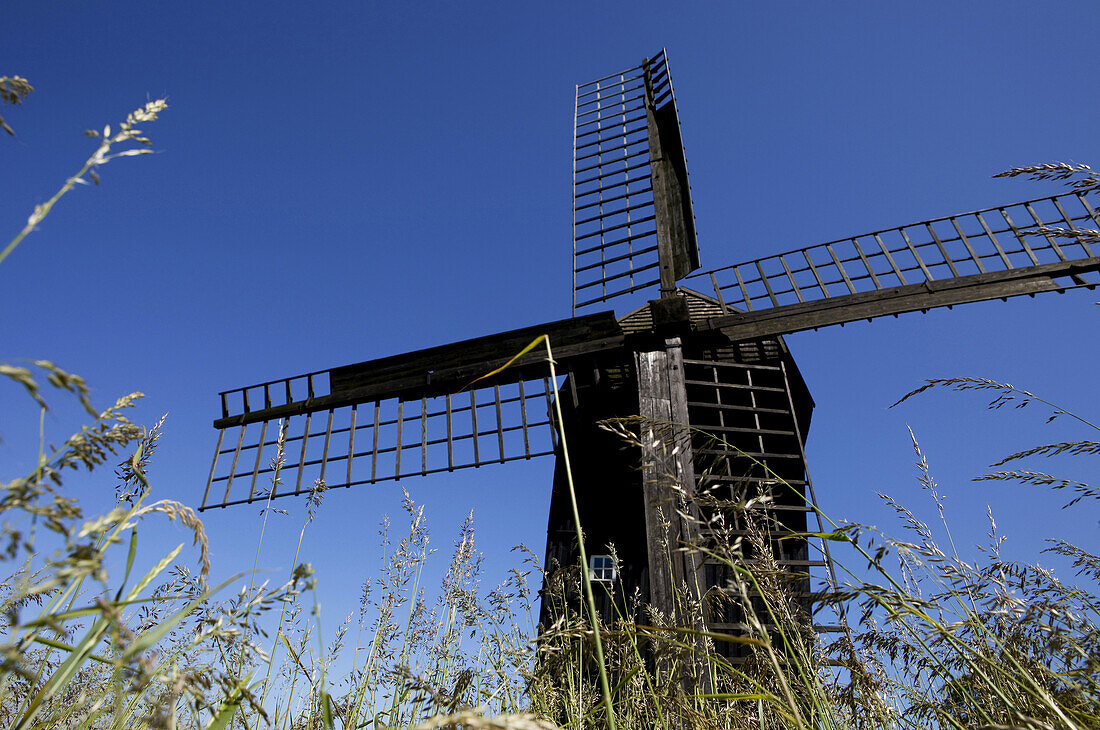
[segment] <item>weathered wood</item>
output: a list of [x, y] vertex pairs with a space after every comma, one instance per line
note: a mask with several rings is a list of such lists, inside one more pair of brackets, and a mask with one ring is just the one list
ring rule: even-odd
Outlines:
[[647, 104], [647, 122], [650, 153], [650, 169], [656, 224], [662, 295], [666, 295], [674, 291], [676, 282], [699, 267], [699, 259], [685, 159], [674, 101], [669, 101], [657, 108], [650, 99]]
[[679, 338], [666, 339], [664, 350], [635, 352], [638, 386], [639, 414], [643, 420], [643, 442], [648, 445], [643, 451], [643, 493], [648, 554], [650, 603], [671, 619], [683, 617], [683, 600], [677, 600], [677, 593], [685, 584], [695, 601], [699, 596], [699, 579], [695, 557], [691, 552], [678, 550], [684, 544], [695, 544], [698, 538], [698, 523], [685, 515], [692, 515], [695, 480], [692, 449], [688, 429], [688, 410], [682, 353]]
[[444, 370], [460, 370], [466, 366], [483, 367], [484, 363], [492, 361], [507, 361], [542, 333], [548, 335], [555, 346], [555, 352], [560, 348], [616, 336], [620, 331], [613, 313], [604, 312], [595, 314], [533, 326], [394, 356], [382, 358], [329, 370], [331, 393], [347, 392], [381, 384], [399, 382], [411, 376], [420, 378]]
[[[378, 380], [371, 376], [372, 384], [349, 389], [333, 390], [329, 394], [220, 418], [214, 421], [215, 428], [227, 428], [237, 425], [291, 416], [376, 400], [398, 397], [408, 398], [433, 397], [456, 392], [467, 386], [475, 379], [505, 364], [538, 334], [532, 334], [530, 339], [510, 352], [509, 356], [479, 361], [457, 367], [425, 367], [404, 376], [386, 380]], [[529, 353], [504, 372], [477, 384], [478, 389], [496, 384], [512, 383], [522, 379], [531, 380], [544, 377], [547, 371], [544, 351]], [[624, 341], [621, 332], [608, 338], [583, 341], [570, 345], [554, 346], [553, 352], [556, 362], [563, 364], [588, 355], [621, 347]], [[437, 364], [449, 362], [444, 357]]]
[[991, 272], [854, 294], [713, 318], [696, 326], [702, 329], [719, 330], [731, 339], [738, 340], [783, 334], [889, 315], [974, 302], [1069, 289], [1075, 286], [1056, 283], [1053, 279], [1100, 270], [1100, 256], [1069, 263], [1055, 263], [997, 272]]

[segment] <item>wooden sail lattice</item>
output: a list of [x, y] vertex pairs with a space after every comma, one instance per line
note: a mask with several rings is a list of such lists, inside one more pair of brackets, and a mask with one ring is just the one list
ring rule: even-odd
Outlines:
[[[214, 424], [220, 431], [201, 509], [257, 502], [309, 492], [318, 478], [329, 487], [349, 487], [554, 454], [557, 438], [549, 416], [554, 388], [543, 350], [534, 352], [489, 379], [476, 380], [504, 364], [534, 338], [544, 333], [551, 337], [559, 372], [559, 387], [580, 368], [598, 368], [600, 352], [622, 343], [621, 331], [609, 312], [513, 331], [398, 356], [271, 381], [221, 393], [222, 416]], [[280, 483], [273, 485], [277, 461]], [[567, 388], [564, 397], [577, 397]]]
[[[293, 496], [310, 491], [315, 481], [321, 478], [329, 487], [362, 485], [553, 454], [556, 439], [547, 413], [552, 391], [548, 375], [449, 395], [411, 399], [393, 397], [266, 421], [248, 423], [222, 430], [202, 508], [268, 500], [282, 430], [283, 458], [280, 483], [271, 497]], [[235, 432], [236, 438], [224, 439], [226, 432]]]
[[[1069, 193], [884, 230], [689, 275], [685, 280], [688, 285], [711, 290], [724, 308], [741, 312], [722, 321], [723, 330], [744, 337], [784, 333], [889, 314], [988, 299], [1100, 285], [1100, 257], [1086, 236], [1061, 237], [1046, 229], [1077, 231], [1100, 228], [1100, 220], [1088, 200], [1079, 194]], [[739, 330], [729, 328], [739, 322], [747, 324]]]
[[655, 207], [652, 169], [656, 130], [655, 109], [667, 122], [662, 126], [675, 130], [672, 154], [682, 156], [673, 90], [664, 51], [636, 67], [576, 87], [574, 142], [573, 211], [574, 264], [573, 275], [573, 310], [635, 292], [660, 283], [658, 233], [659, 214]]

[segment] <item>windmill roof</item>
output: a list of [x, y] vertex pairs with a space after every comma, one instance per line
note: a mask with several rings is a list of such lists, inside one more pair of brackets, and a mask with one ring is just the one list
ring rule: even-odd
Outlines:
[[[684, 297], [688, 306], [690, 320], [692, 323], [701, 322], [707, 319], [721, 316], [732, 311], [740, 311], [728, 306], [723, 310], [722, 305], [714, 298], [684, 287], [677, 287], [677, 293]], [[620, 317], [618, 321], [625, 334], [650, 331], [655, 327], [652, 312], [648, 303]]]

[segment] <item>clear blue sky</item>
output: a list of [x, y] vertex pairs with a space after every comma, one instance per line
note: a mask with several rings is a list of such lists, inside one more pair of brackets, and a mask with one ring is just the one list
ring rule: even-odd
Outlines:
[[[148, 131], [158, 155], [106, 165], [101, 187], [75, 190], [1, 268], [0, 358], [48, 358], [88, 379], [101, 406], [134, 389], [149, 394], [135, 417], [146, 424], [170, 414], [152, 474], [159, 495], [198, 505], [216, 439], [217, 391], [569, 316], [571, 157], [573, 85], [631, 66], [666, 46], [679, 103], [704, 267], [713, 267], [867, 231], [1057, 192], [1056, 185], [990, 179], [1007, 167], [1055, 160], [1100, 163], [1094, 74], [1100, 5], [998, 1], [966, 3], [299, 3], [6, 2], [0, 27], [0, 75], [23, 74], [37, 89], [22, 107], [0, 111], [19, 134], [0, 143], [0, 242], [6, 242], [95, 147], [81, 131], [113, 123], [150, 98], [167, 96], [171, 107]], [[981, 539], [987, 503], [1019, 556], [1030, 556], [1044, 535], [1065, 536], [1095, 550], [1100, 512], [1094, 503], [1063, 513], [1059, 499], [1033, 488], [969, 483], [989, 463], [1019, 447], [1088, 435], [1031, 411], [987, 413], [980, 398], [935, 394], [890, 411], [886, 406], [928, 377], [977, 376], [1012, 382], [1093, 417], [1099, 416], [1095, 291], [966, 307], [793, 335], [787, 340], [818, 404], [809, 438], [810, 466], [824, 509], [839, 518], [895, 527], [874, 493], [882, 491], [932, 516], [915, 480], [907, 423], [923, 442], [962, 543]], [[552, 463], [548, 460], [402, 483], [425, 505], [437, 547], [447, 548], [465, 512], [474, 508], [491, 584], [516, 560], [506, 550], [520, 540], [542, 552]], [[335, 621], [356, 606], [359, 583], [376, 567], [376, 524], [386, 511], [396, 517], [400, 488], [387, 484], [332, 493], [307, 536], [303, 555], [317, 567], [325, 615]], [[256, 508], [205, 513], [218, 576], [250, 567], [259, 525]], [[33, 464], [35, 412], [11, 389], [0, 392], [0, 466], [6, 480]], [[294, 514], [269, 531], [261, 565], [288, 567], [303, 505], [285, 504]], [[78, 484], [91, 507], [107, 505], [113, 493], [107, 480]], [[64, 439], [74, 423], [62, 408], [46, 422], [52, 440]], [[184, 539], [174, 526], [150, 535], [151, 541]], [[1086, 478], [1097, 472], [1085, 462], [1069, 473]]]

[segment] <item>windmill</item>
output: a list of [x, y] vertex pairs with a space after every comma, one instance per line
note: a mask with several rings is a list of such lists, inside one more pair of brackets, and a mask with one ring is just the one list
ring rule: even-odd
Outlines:
[[[684, 148], [666, 55], [663, 51], [641, 65], [576, 87], [574, 136], [573, 311], [566, 319], [399, 355], [297, 375], [222, 392], [216, 449], [200, 510], [306, 494], [318, 478], [330, 488], [358, 486], [558, 454], [547, 529], [547, 563], [569, 564], [578, 555], [557, 430], [549, 417], [556, 387], [545, 359], [535, 351], [484, 380], [539, 335], [547, 335], [564, 382], [560, 391], [586, 545], [596, 579], [615, 580], [627, 596], [637, 589], [645, 602], [670, 615], [676, 610], [678, 585], [721, 591], [726, 582], [722, 569], [668, 547], [709, 538], [703, 526], [680, 507], [706, 495], [760, 512], [774, 533], [804, 533], [817, 514], [803, 450], [814, 404], [782, 335], [907, 312], [1100, 284], [1100, 258], [1084, 237], [1059, 238], [1046, 229], [1100, 229], [1100, 219], [1085, 197], [1071, 193], [927, 220], [701, 272]], [[771, 543], [780, 565], [808, 577], [792, 588], [810, 601], [809, 570], [826, 567], [803, 539]], [[627, 449], [598, 422], [633, 417], [641, 424], [640, 449]], [[280, 431], [284, 431], [286, 458], [281, 486], [265, 490]], [[650, 296], [648, 303], [621, 316], [594, 309], [616, 299]], [[717, 608], [706, 617], [713, 629], [737, 631], [740, 616]], [[745, 514], [723, 514], [735, 535]], [[617, 573], [608, 562], [608, 544], [617, 552]], [[662, 439], [653, 438], [660, 424], [668, 425]]]

